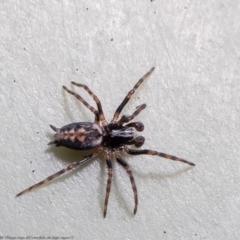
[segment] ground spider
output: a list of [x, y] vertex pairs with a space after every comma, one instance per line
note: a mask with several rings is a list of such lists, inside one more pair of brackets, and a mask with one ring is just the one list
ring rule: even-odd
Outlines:
[[54, 144], [57, 146], [64, 146], [71, 149], [82, 150], [93, 149], [93, 152], [85, 158], [79, 161], [74, 162], [65, 168], [36, 184], [17, 194], [17, 197], [34, 189], [75, 168], [85, 163], [102, 152], [106, 161], [108, 172], [108, 176], [104, 206], [104, 217], [106, 217], [108, 201], [111, 187], [112, 177], [112, 159], [116, 160], [126, 171], [130, 179], [134, 196], [135, 207], [134, 208], [134, 214], [136, 214], [138, 205], [138, 197], [137, 190], [133, 174], [128, 164], [122, 158], [119, 151], [132, 155], [140, 155], [144, 154], [149, 155], [156, 155], [168, 159], [185, 163], [194, 167], [195, 164], [175, 156], [147, 149], [137, 150], [133, 150], [125, 145], [134, 145], [138, 148], [142, 146], [145, 140], [143, 136], [134, 137], [136, 131], [141, 133], [144, 129], [144, 125], [140, 122], [131, 122], [142, 110], [146, 108], [146, 104], [143, 104], [137, 107], [133, 114], [129, 116], [123, 115], [119, 120], [119, 115], [124, 107], [128, 102], [136, 90], [145, 79], [154, 71], [154, 66], [150, 71], [145, 74], [128, 93], [115, 112], [112, 120], [109, 125], [105, 119], [101, 104], [96, 95], [85, 85], [72, 82], [73, 85], [84, 88], [96, 102], [97, 110], [91, 106], [79, 95], [63, 86], [63, 89], [77, 98], [95, 115], [95, 119], [94, 123], [88, 122], [80, 122], [74, 123], [58, 128], [51, 125], [50, 126], [56, 133], [53, 141], [49, 142], [49, 145]]

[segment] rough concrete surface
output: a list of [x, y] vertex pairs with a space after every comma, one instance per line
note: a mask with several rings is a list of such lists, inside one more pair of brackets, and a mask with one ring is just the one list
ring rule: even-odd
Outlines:
[[[240, 117], [240, 24], [240, 2], [235, 0], [203, 1], [176, 0], [168, 1], [51, 1], [10, 1], [2, 0], [0, 4], [0, 129], [1, 136], [0, 147], [0, 194], [0, 237], [64, 239], [189, 239], [240, 239], [239, 221], [240, 197], [239, 191], [240, 173]], [[93, 100], [83, 89], [72, 86], [70, 82], [74, 81], [88, 85], [101, 100], [106, 118], [110, 121], [113, 113], [133, 85], [153, 66], [157, 67], [152, 75], [139, 89], [124, 110], [123, 114], [130, 115], [141, 103], [147, 103], [147, 108], [135, 119], [145, 124], [144, 135], [146, 139], [144, 147], [157, 150], [184, 158], [195, 163], [195, 167], [153, 156], [123, 156], [132, 168], [138, 189], [139, 205], [137, 214], [133, 216], [133, 195], [128, 175], [118, 164], [114, 163], [113, 182], [109, 201], [107, 218], [103, 220], [103, 206], [107, 177], [106, 164], [101, 156], [79, 168], [28, 194], [15, 198], [18, 192], [60, 170], [72, 162], [82, 159], [87, 153], [47, 146], [54, 134], [49, 124], [59, 127], [75, 121], [94, 121], [94, 115], [76, 99], [62, 90], [64, 85], [80, 94], [93, 106]]]

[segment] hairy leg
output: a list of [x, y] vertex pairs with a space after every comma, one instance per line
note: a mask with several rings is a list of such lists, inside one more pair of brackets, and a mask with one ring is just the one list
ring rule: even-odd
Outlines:
[[152, 150], [149, 149], [137, 150], [130, 149], [124, 146], [122, 150], [128, 154], [133, 155], [155, 155], [168, 159], [175, 161], [179, 161], [187, 164], [193, 166], [195, 166], [195, 164], [191, 162], [181, 158], [171, 155], [167, 154]]
[[151, 71], [149, 71], [137, 82], [133, 88], [133, 89], [130, 90], [122, 102], [119, 106], [114, 114], [113, 118], [111, 122], [114, 123], [116, 123], [121, 112], [124, 107], [128, 102], [132, 96], [135, 92], [136, 90], [147, 77], [152, 73], [155, 68], [154, 67], [149, 70]]
[[69, 165], [65, 168], [50, 176], [36, 184], [35, 184], [28, 188], [22, 191], [15, 196], [18, 197], [28, 192], [29, 192], [34, 189], [41, 186], [42, 185], [48, 182], [65, 173], [85, 163], [97, 155], [98, 155], [101, 150], [101, 147], [99, 147], [95, 149], [93, 153], [89, 155], [85, 158], [79, 161], [73, 163]]

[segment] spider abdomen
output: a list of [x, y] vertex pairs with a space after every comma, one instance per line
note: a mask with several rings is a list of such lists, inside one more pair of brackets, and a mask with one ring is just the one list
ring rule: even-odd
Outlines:
[[101, 128], [97, 125], [93, 123], [89, 122], [77, 122], [61, 127], [62, 128], [57, 128], [50, 125], [53, 130], [57, 132], [54, 136], [54, 141], [52, 141], [48, 144], [56, 144], [56, 146], [62, 146], [73, 149], [80, 150], [85, 150], [92, 149], [101, 144], [102, 140], [102, 133]]

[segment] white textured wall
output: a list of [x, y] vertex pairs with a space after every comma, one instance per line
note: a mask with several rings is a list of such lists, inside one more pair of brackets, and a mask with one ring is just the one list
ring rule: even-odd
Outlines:
[[[240, 173], [239, 135], [240, 131], [239, 95], [240, 49], [240, 1], [221, 0], [217, 1], [158, 1], [32, 1], [21, 1], [0, 1], [0, 8], [0, 164], [0, 236], [23, 237], [72, 237], [77, 239], [240, 239], [239, 221], [240, 197], [239, 191]], [[65, 85], [71, 88], [70, 80], [88, 84], [101, 100], [106, 116], [109, 121], [114, 111], [125, 95], [140, 77], [153, 66], [157, 68], [134, 96], [124, 112], [129, 115], [140, 103], [147, 103], [148, 108], [136, 118], [145, 124], [146, 147], [182, 157], [196, 163], [196, 167], [192, 168], [180, 163], [171, 162], [157, 157], [140, 156], [136, 157], [124, 157], [132, 167], [139, 192], [139, 207], [137, 215], [133, 217], [133, 196], [128, 176], [120, 166], [114, 164], [114, 177], [107, 218], [103, 219], [102, 215], [106, 181], [106, 166], [100, 158], [38, 190], [18, 198], [14, 197], [18, 192], [83, 157], [85, 153], [47, 146], [53, 135], [48, 123], [59, 127], [75, 121], [93, 121], [93, 114], [71, 96], [63, 92], [61, 86]], [[74, 89], [93, 104], [89, 96], [81, 89]]]

